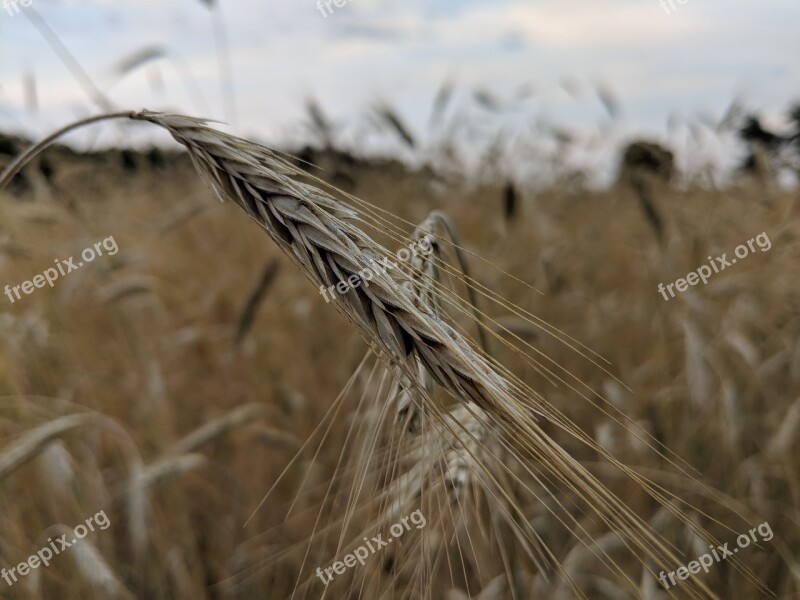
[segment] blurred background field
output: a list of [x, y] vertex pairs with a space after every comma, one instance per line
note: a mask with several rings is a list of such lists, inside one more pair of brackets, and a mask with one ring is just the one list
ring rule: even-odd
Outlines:
[[[296, 577], [296, 552], [271, 563], [266, 560], [303, 533], [282, 521], [303, 470], [289, 476], [245, 528], [241, 527], [358, 366], [366, 346], [245, 216], [213, 200], [184, 156], [165, 149], [146, 153], [113, 151], [84, 157], [56, 147], [3, 194], [0, 211], [0, 281], [15, 285], [112, 234], [120, 249], [11, 305], [4, 296], [0, 316], [0, 458], [2, 529], [0, 560], [10, 568], [39, 548], [43, 531], [56, 522], [70, 527], [104, 508], [113, 526], [86, 539], [100, 551], [92, 563], [64, 554], [47, 569], [14, 585], [10, 597], [278, 598], [289, 595]], [[740, 557], [780, 598], [796, 597], [800, 584], [800, 471], [798, 445], [800, 422], [800, 296], [796, 265], [800, 253], [797, 191], [778, 187], [767, 168], [740, 175], [727, 189], [670, 184], [652, 146], [627, 151], [618, 183], [602, 191], [587, 190], [574, 178], [541, 188], [517, 186], [498, 173], [475, 182], [428, 166], [413, 171], [396, 162], [370, 160], [318, 145], [295, 151], [320, 166], [313, 172], [414, 223], [436, 207], [450, 215], [466, 248], [540, 291], [536, 292], [483, 261], [470, 261], [478, 281], [595, 350], [631, 391], [527, 323], [493, 308], [489, 314], [606, 396], [636, 424], [629, 432], [599, 414], [567, 387], [551, 385], [495, 342], [497, 356], [619, 458], [714, 517], [724, 504], [758, 523], [768, 520], [776, 534], [771, 542]], [[656, 289], [765, 231], [773, 244], [667, 303]], [[646, 520], [659, 523], [659, 509], [629, 482], [608, 471], [603, 481]], [[711, 495], [643, 447], [637, 427], [698, 470], [693, 475], [720, 494]], [[760, 597], [723, 563], [705, 579], [721, 597]], [[575, 556], [577, 544], [539, 514], [540, 533], [561, 561]], [[668, 521], [657, 526], [689, 560], [704, 551], [698, 540]], [[583, 559], [578, 581], [592, 598], [619, 597], [601, 582], [590, 559]], [[566, 437], [559, 440], [588, 465], [599, 459]], [[264, 296], [249, 318], [245, 307], [259, 286]], [[538, 583], [544, 597], [557, 597], [557, 584]], [[644, 580], [642, 591], [654, 598], [666, 596]], [[336, 457], [322, 457], [319, 478]], [[641, 566], [630, 564], [631, 576], [641, 578]], [[483, 572], [485, 586], [499, 573]], [[538, 506], [524, 508], [535, 519]]]

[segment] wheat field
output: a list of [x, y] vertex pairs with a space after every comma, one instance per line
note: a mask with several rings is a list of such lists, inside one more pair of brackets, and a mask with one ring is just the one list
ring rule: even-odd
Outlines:
[[[239, 202], [223, 176], [216, 184], [228, 201], [220, 204], [181, 150], [80, 155], [58, 146], [46, 150], [0, 196], [0, 283], [16, 285], [112, 235], [119, 249], [4, 307], [0, 313], [0, 567], [13, 568], [56, 536], [103, 510], [110, 523], [1, 593], [10, 598], [532, 598], [800, 597], [800, 317], [798, 196], [763, 175], [738, 178], [725, 188], [671, 185], [656, 171], [626, 173], [604, 192], [563, 181], [543, 188], [514, 186], [491, 168], [479, 183], [439, 171], [326, 153], [286, 161], [269, 179], [231, 151], [228, 167], [304, 224], [317, 222], [285, 198], [330, 183], [345, 190], [331, 195], [361, 210], [373, 240], [394, 253], [408, 236], [431, 234], [431, 210], [445, 215], [459, 241], [438, 230], [439, 254], [393, 282], [365, 287], [392, 318], [400, 312], [385, 295], [397, 293], [416, 343], [388, 324], [365, 334], [354, 304], [337, 311], [303, 273], [280, 227], [269, 235], [232, 205]], [[775, 536], [669, 589], [658, 583], [658, 572], [676, 568], [766, 522]], [[764, 231], [772, 245], [666, 302], [657, 287], [676, 280]], [[413, 511], [426, 516], [391, 548], [381, 549], [327, 583], [316, 573]], [[327, 239], [296, 227], [321, 257], [345, 237]], [[373, 246], [357, 230], [348, 234], [365, 257]], [[420, 344], [406, 356], [392, 344]], [[439, 315], [453, 326], [437, 330]], [[465, 277], [455, 247], [470, 270]]]

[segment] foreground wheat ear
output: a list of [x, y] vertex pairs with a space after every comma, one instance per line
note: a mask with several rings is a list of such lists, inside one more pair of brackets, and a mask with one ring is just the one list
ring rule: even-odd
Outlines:
[[434, 379], [457, 397], [471, 399], [484, 408], [490, 407], [504, 383], [462, 337], [428, 311], [415, 306], [412, 295], [381, 269], [374, 268], [390, 253], [353, 224], [359, 220], [358, 214], [319, 189], [297, 180], [303, 173], [266, 147], [211, 129], [201, 119], [143, 111], [108, 115], [80, 122], [51, 136], [9, 167], [0, 180], [0, 188], [38, 151], [72, 128], [105, 119], [124, 117], [151, 122], [166, 129], [187, 149], [196, 168], [221, 201], [233, 201], [264, 228], [273, 240], [317, 284], [327, 288], [365, 271], [375, 274], [370, 284], [336, 297], [336, 304], [403, 370], [413, 373], [416, 355]]
[[[208, 127], [205, 121], [191, 117], [141, 111], [97, 116], [63, 128], [29, 150], [8, 167], [0, 178], [1, 190], [20, 168], [61, 135], [86, 124], [117, 118], [151, 122], [166, 129], [188, 152], [196, 168], [221, 201], [233, 201], [257, 222], [316, 286], [330, 287], [341, 281], [372, 275], [368, 285], [354, 286], [346, 293], [336, 295], [332, 304], [348, 317], [397, 378], [417, 383], [419, 366], [455, 400], [469, 410], [473, 402], [493, 424], [505, 448], [515, 455], [529, 475], [548, 491], [559, 487], [581, 499], [583, 511], [590, 512], [616, 534], [629, 551], [663, 569], [683, 564], [659, 535], [560, 446], [536, 422], [543, 418], [595, 449], [701, 537], [710, 543], [717, 541], [685, 515], [672, 496], [608, 454], [529, 387], [491, 359], [424, 303], [417, 302], [402, 274], [388, 272], [377, 265], [391, 253], [363, 231], [370, 218], [308, 182], [307, 175], [268, 148]], [[551, 511], [582, 540], [586, 533], [581, 522], [557, 501]], [[413, 388], [414, 402], [439, 415], [443, 411], [421, 384]], [[717, 597], [698, 579], [685, 584], [683, 592], [693, 597]], [[607, 556], [602, 561], [641, 597], [637, 583]]]

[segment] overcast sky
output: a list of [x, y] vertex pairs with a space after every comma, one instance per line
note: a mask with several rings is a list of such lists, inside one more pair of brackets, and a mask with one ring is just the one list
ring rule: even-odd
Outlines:
[[[621, 119], [628, 128], [663, 134], [668, 118], [721, 117], [737, 95], [749, 108], [774, 113], [800, 98], [800, 6], [798, 0], [688, 0], [667, 13], [657, 0], [394, 0], [350, 0], [325, 18], [314, 0], [220, 0], [231, 43], [236, 95], [236, 131], [277, 142], [297, 133], [304, 98], [313, 95], [335, 118], [354, 119], [378, 99], [388, 99], [418, 132], [424, 131], [437, 88], [448, 78], [466, 90], [485, 88], [507, 98], [524, 84], [532, 84], [531, 111], [542, 117], [572, 124], [597, 122], [607, 116], [593, 89], [604, 84], [618, 96], [623, 107]], [[169, 108], [225, 120], [210, 12], [201, 0], [31, 0], [32, 5], [117, 107]], [[0, 126], [22, 127], [36, 136], [74, 117], [97, 110], [31, 22], [23, 14], [9, 15], [0, 4]], [[116, 80], [113, 65], [149, 45], [164, 48], [170, 55]], [[27, 81], [35, 80], [38, 112], [29, 108]]]

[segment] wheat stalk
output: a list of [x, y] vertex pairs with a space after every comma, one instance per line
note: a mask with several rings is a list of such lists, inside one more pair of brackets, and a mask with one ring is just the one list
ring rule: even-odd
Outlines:
[[93, 425], [120, 436], [120, 440], [128, 458], [132, 462], [138, 461], [138, 452], [135, 445], [123, 428], [110, 418], [94, 413], [82, 413], [56, 418], [27, 432], [3, 449], [0, 453], [0, 481], [30, 461], [47, 448], [49, 444], [74, 429], [82, 426]]
[[167, 455], [175, 456], [194, 452], [203, 446], [208, 444], [231, 431], [254, 421], [265, 412], [267, 407], [263, 404], [251, 403], [237, 408], [218, 418], [203, 425], [177, 442], [168, 450]]

